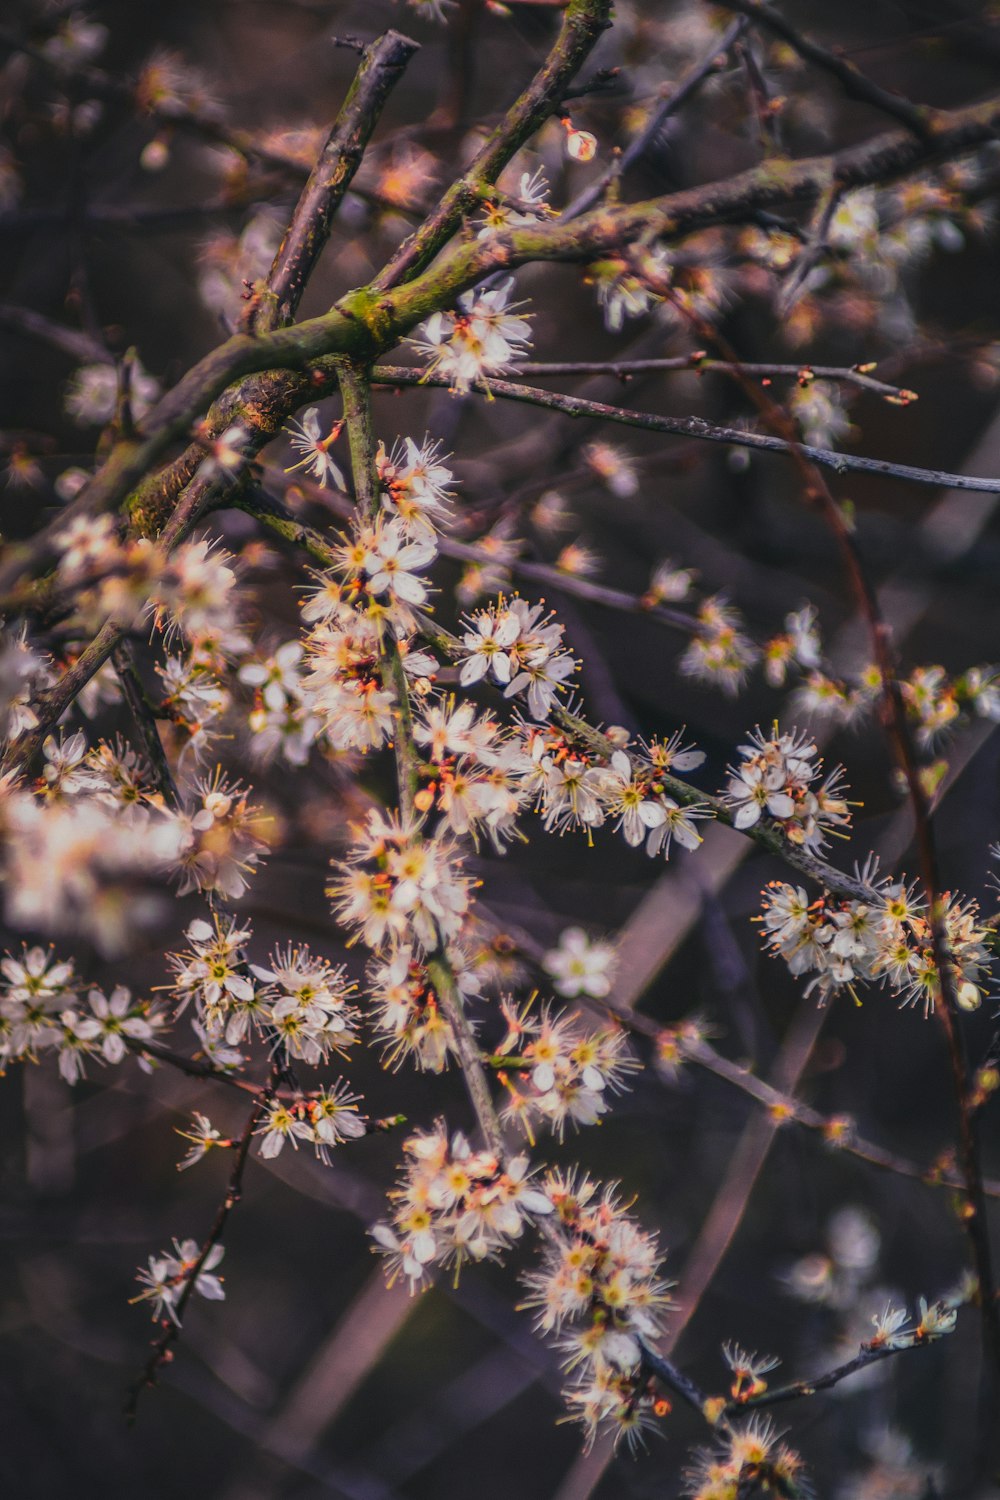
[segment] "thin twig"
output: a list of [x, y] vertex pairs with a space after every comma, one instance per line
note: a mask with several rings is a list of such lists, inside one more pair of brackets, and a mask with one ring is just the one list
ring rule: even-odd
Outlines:
[[[725, 360], [708, 358], [702, 350], [691, 354], [664, 358], [556, 362], [528, 361], [518, 365], [516, 373], [521, 376], [565, 376], [602, 374], [616, 377], [626, 384], [632, 376], [690, 370], [699, 373], [723, 373], [735, 378], [735, 367]], [[767, 381], [773, 378], [789, 378], [806, 387], [815, 379], [837, 381], [881, 396], [895, 404], [907, 405], [918, 399], [917, 392], [873, 378], [869, 372], [875, 364], [861, 364], [850, 367], [818, 365], [810, 362], [790, 363], [746, 362], [739, 367], [744, 374]]]
[[[596, 418], [616, 424], [730, 446], [780, 454], [793, 458], [797, 450], [812, 462], [839, 473], [862, 472], [938, 488], [959, 489], [1000, 494], [1000, 478], [972, 476], [922, 468], [800, 444], [766, 433], [723, 427], [697, 417], [676, 417], [642, 412], [501, 379], [473, 382], [471, 389], [482, 395], [502, 398], [559, 411], [570, 417]], [[423, 385], [448, 387], [448, 378], [405, 367], [376, 365], [373, 370], [373, 380], [388, 387]]]
[[365, 48], [355, 79], [302, 192], [269, 273], [265, 293], [247, 324], [260, 332], [291, 322], [311, 273], [328, 238], [334, 214], [360, 166], [363, 154], [386, 102], [419, 44], [391, 29]]
[[[827, 156], [762, 166], [726, 179], [631, 206], [596, 210], [565, 226], [557, 220], [527, 228], [505, 228], [469, 243], [457, 243], [416, 279], [383, 292], [376, 282], [347, 294], [330, 312], [257, 338], [237, 334], [200, 361], [159, 402], [146, 420], [147, 434], [138, 442], [119, 442], [103, 466], [65, 510], [65, 516], [109, 510], [143, 482], [172, 441], [188, 434], [192, 423], [237, 379], [265, 371], [305, 371], [330, 355], [376, 358], [425, 316], [452, 303], [459, 294], [488, 275], [534, 261], [585, 262], [636, 243], [660, 238], [665, 244], [699, 227], [752, 217], [778, 203], [812, 202], [823, 195], [833, 173], [846, 189], [891, 180], [994, 139], [1000, 126], [1000, 96], [948, 113], [929, 143], [905, 134], [887, 134]], [[987, 489], [985, 482], [838, 455], [813, 449], [809, 456], [843, 472], [856, 469], [956, 487]], [[11, 586], [23, 570], [45, 555], [52, 540], [35, 538], [13, 550], [10, 560], [0, 565], [0, 593]], [[744, 446], [783, 449], [778, 439], [743, 437]], [[711, 424], [703, 424], [692, 436], [711, 435]], [[718, 441], [737, 441], [726, 433]]]
[[[174, 1316], [163, 1319], [163, 1329], [140, 1375], [129, 1389], [124, 1409], [126, 1419], [131, 1426], [136, 1419], [138, 1402], [143, 1391], [156, 1385], [159, 1368], [172, 1358], [172, 1347], [180, 1337], [184, 1312], [209, 1255], [221, 1241], [230, 1215], [241, 1198], [244, 1173], [255, 1129], [271, 1098], [273, 1090], [269, 1086], [256, 1100], [247, 1119], [236, 1150], [236, 1156], [225, 1196], [218, 1209], [213, 1223], [193, 1265], [187, 1273], [173, 1310]], [[277, 1080], [272, 1073], [272, 1084]]]
[[724, 1415], [729, 1418], [803, 1397], [809, 1397], [822, 1390], [830, 1389], [861, 1370], [905, 1352], [929, 1347], [929, 1340], [923, 1339], [897, 1346], [875, 1346], [862, 1344], [858, 1354], [850, 1360], [812, 1379], [796, 1381], [770, 1390], [744, 1401], [730, 1401], [724, 1408]]
[[564, 220], [575, 218], [596, 204], [643, 154], [670, 118], [679, 112], [701, 88], [707, 79], [720, 70], [732, 45], [742, 36], [748, 25], [747, 18], [739, 18], [721, 35], [710, 50], [680, 81], [652, 111], [642, 127], [615, 157], [610, 167], [571, 201], [561, 215]]
[[610, 24], [611, 0], [575, 0], [568, 6], [556, 40], [543, 65], [464, 172], [446, 191], [438, 206], [413, 235], [407, 238], [372, 284], [372, 290], [379, 295], [411, 279], [428, 266], [460, 226], [466, 215], [480, 203], [483, 192], [493, 185], [514, 154], [548, 118], [606, 27]]
[[169, 763], [159, 736], [157, 725], [137, 670], [133, 649], [129, 641], [123, 638], [113, 649], [112, 658], [125, 701], [131, 710], [135, 724], [142, 741], [153, 777], [167, 807], [175, 809], [180, 801]]
[[726, 9], [734, 10], [777, 35], [806, 60], [834, 76], [847, 96], [867, 104], [900, 122], [920, 140], [926, 142], [932, 134], [939, 113], [882, 88], [848, 60], [802, 34], [775, 9], [761, 0], [719, 0]]

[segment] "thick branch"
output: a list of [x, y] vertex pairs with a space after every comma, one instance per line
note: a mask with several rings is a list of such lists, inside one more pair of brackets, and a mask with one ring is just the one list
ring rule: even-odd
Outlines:
[[522, 144], [546, 121], [560, 103], [565, 90], [610, 22], [611, 0], [570, 0], [556, 41], [546, 61], [473, 160], [466, 172], [448, 189], [434, 213], [402, 245], [372, 286], [379, 294], [415, 276], [428, 265], [458, 229], [467, 213], [479, 203], [482, 190], [491, 186]]
[[[118, 445], [102, 469], [63, 513], [63, 521], [75, 514], [106, 509], [120, 502], [165, 452], [234, 380], [268, 369], [303, 370], [325, 355], [341, 354], [371, 359], [386, 349], [425, 317], [454, 301], [460, 293], [493, 272], [536, 261], [586, 262], [616, 249], [650, 239], [668, 241], [711, 224], [739, 220], [777, 203], [811, 203], [828, 190], [832, 178], [844, 189], [885, 182], [994, 139], [1000, 129], [1000, 95], [943, 116], [927, 142], [902, 133], [881, 135], [862, 145], [825, 156], [790, 162], [773, 161], [728, 179], [624, 208], [596, 210], [572, 223], [500, 230], [472, 244], [456, 246], [437, 264], [411, 282], [382, 293], [378, 283], [347, 295], [327, 314], [263, 336], [235, 335], [194, 366], [148, 415], [144, 439]], [[27, 563], [45, 549], [27, 543], [0, 570], [0, 592], [10, 587]], [[878, 463], [840, 457], [843, 466], [886, 472]], [[897, 467], [903, 477], [916, 477]], [[766, 446], [764, 439], [749, 446]]]
[[366, 147], [388, 97], [419, 45], [392, 29], [365, 48], [359, 70], [302, 193], [269, 274], [265, 299], [255, 315], [254, 328], [261, 332], [292, 321], [310, 275], [329, 236], [333, 216], [360, 165]]

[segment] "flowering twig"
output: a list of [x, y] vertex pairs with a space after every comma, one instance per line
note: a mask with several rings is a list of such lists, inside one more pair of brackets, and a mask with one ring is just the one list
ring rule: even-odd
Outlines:
[[175, 1316], [163, 1319], [163, 1329], [139, 1377], [129, 1389], [124, 1408], [126, 1418], [130, 1425], [136, 1420], [138, 1402], [143, 1391], [155, 1385], [160, 1367], [172, 1359], [172, 1347], [181, 1335], [183, 1315], [199, 1276], [214, 1248], [221, 1243], [230, 1215], [241, 1198], [244, 1173], [254, 1132], [272, 1097], [278, 1071], [273, 1069], [271, 1085], [264, 1089], [251, 1109], [240, 1137], [226, 1193], [218, 1209], [213, 1223], [193, 1265], [184, 1271], [185, 1279], [172, 1310]]
[[[255, 338], [238, 333], [201, 360], [163, 397], [148, 417], [145, 437], [117, 444], [103, 466], [64, 510], [64, 518], [107, 510], [121, 501], [140, 483], [173, 441], [186, 435], [192, 424], [236, 379], [269, 370], [304, 370], [321, 357], [340, 354], [372, 359], [430, 313], [450, 304], [462, 292], [493, 272], [536, 261], [585, 262], [639, 241], [660, 238], [666, 243], [697, 228], [754, 215], [775, 203], [813, 202], [827, 190], [832, 172], [846, 189], [890, 180], [993, 139], [1000, 122], [1000, 96], [945, 114], [930, 143], [906, 134], [887, 134], [827, 156], [765, 165], [733, 177], [632, 206], [597, 210], [564, 225], [556, 221], [528, 228], [507, 228], [472, 243], [455, 245], [412, 281], [386, 289], [376, 281], [343, 297], [327, 314]], [[990, 488], [967, 478], [837, 455], [839, 468], [884, 473], [955, 488]], [[49, 551], [52, 538], [35, 538], [12, 549], [9, 561], [0, 565], [0, 593]], [[744, 445], [785, 450], [780, 441], [760, 434], [755, 441], [744, 437]], [[702, 424], [690, 436], [711, 436], [711, 424]], [[647, 419], [640, 424], [652, 430], [675, 430]], [[809, 454], [818, 462], [829, 460], [824, 449]], [[580, 16], [574, 3], [566, 16]], [[715, 440], [734, 442], [728, 434]]]
[[833, 1369], [812, 1379], [796, 1381], [763, 1393], [744, 1402], [729, 1402], [724, 1409], [726, 1415], [735, 1416], [742, 1412], [775, 1405], [791, 1400], [811, 1396], [821, 1390], [829, 1389], [861, 1370], [911, 1349], [928, 1347], [926, 1341], [893, 1345], [874, 1346], [863, 1344], [856, 1356]]
[[[441, 932], [436, 951], [427, 958], [427, 970], [452, 1033], [465, 1085], [484, 1139], [500, 1163], [504, 1157], [503, 1133], [480, 1059], [478, 1046], [466, 1013]], [[379, 509], [379, 490], [376, 469], [376, 445], [371, 415], [369, 374], [346, 361], [339, 370], [345, 424], [349, 439], [357, 507], [363, 516], [373, 520]], [[393, 698], [394, 733], [393, 740], [401, 812], [405, 823], [411, 823], [415, 815], [414, 797], [419, 784], [420, 756], [415, 742], [405, 674], [395, 637], [386, 628], [381, 641], [381, 672], [383, 685]]]
[[[971, 1107], [970, 1072], [955, 985], [955, 970], [946, 923], [944, 895], [940, 882], [929, 798], [919, 770], [896, 672], [890, 628], [884, 618], [875, 590], [869, 583], [854, 534], [825, 481], [797, 440], [792, 420], [748, 379], [743, 387], [771, 428], [784, 434], [802, 476], [804, 498], [819, 509], [838, 546], [859, 611], [866, 624], [879, 673], [884, 726], [888, 742], [904, 778], [912, 806], [922, 882], [927, 896], [931, 947], [939, 987], [933, 1006], [945, 1035], [959, 1119], [959, 1152], [967, 1200], [962, 1222], [970, 1242], [979, 1283], [984, 1339], [996, 1376], [1000, 1376], [1000, 1310], [993, 1275], [989, 1229], [982, 1178], [978, 1113]], [[738, 368], [740, 362], [724, 339], [705, 319], [682, 309], [702, 336], [713, 339], [725, 357]], [[658, 292], [677, 304], [674, 291], [646, 261], [644, 274]]]

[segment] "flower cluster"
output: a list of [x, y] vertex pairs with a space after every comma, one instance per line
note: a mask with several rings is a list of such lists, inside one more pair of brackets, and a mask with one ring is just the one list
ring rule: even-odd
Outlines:
[[464, 686], [491, 679], [504, 688], [504, 696], [511, 697], [525, 692], [530, 713], [539, 721], [547, 720], [558, 694], [576, 670], [577, 662], [562, 646], [563, 628], [551, 614], [546, 615], [542, 604], [531, 605], [518, 596], [474, 613], [467, 620], [463, 643], [465, 654], [461, 664], [460, 683]]
[[536, 1327], [555, 1338], [576, 1381], [567, 1393], [567, 1402], [586, 1427], [591, 1442], [599, 1429], [612, 1430], [617, 1438], [636, 1434], [655, 1417], [655, 1404], [642, 1375], [643, 1346], [659, 1335], [664, 1312], [670, 1302], [669, 1284], [662, 1279], [656, 1238], [638, 1227], [622, 1205], [614, 1188], [602, 1188], [587, 1176], [549, 1172], [542, 1185], [554, 1210], [553, 1233], [546, 1238], [540, 1267], [526, 1275], [527, 1306], [535, 1309]]
[[534, 792], [536, 805], [546, 829], [562, 832], [575, 826], [590, 831], [611, 820], [632, 847], [644, 843], [649, 856], [668, 855], [673, 839], [691, 851], [702, 842], [696, 821], [713, 815], [709, 805], [694, 801], [681, 804], [667, 792], [665, 779], [673, 769], [693, 768], [704, 759], [702, 752], [682, 746], [679, 732], [666, 743], [652, 742], [629, 750], [615, 749], [607, 760], [570, 741], [556, 730], [531, 730], [530, 750], [533, 767], [529, 784]]
[[749, 735], [749, 743], [740, 746], [741, 763], [731, 769], [723, 797], [732, 814], [734, 826], [742, 832], [752, 827], [765, 815], [777, 822], [788, 841], [816, 855], [824, 848], [829, 832], [848, 826], [850, 821], [849, 805], [842, 795], [843, 769], [835, 768], [816, 786], [822, 767], [815, 742], [801, 734], [779, 732], [776, 724], [769, 738], [758, 728]]
[[735, 695], [743, 684], [750, 669], [758, 659], [758, 649], [745, 633], [742, 617], [736, 609], [720, 596], [713, 596], [701, 602], [697, 614], [698, 631], [692, 638], [681, 659], [680, 668], [684, 674], [719, 687], [729, 695]]
[[[0, 962], [0, 1069], [19, 1061], [37, 1061], [40, 1054], [52, 1048], [57, 1055], [60, 1074], [70, 1084], [84, 1076], [85, 1061], [90, 1056], [100, 1063], [119, 1064], [126, 1058], [129, 1044], [153, 1040], [165, 1019], [147, 1003], [134, 1001], [128, 988], [117, 986], [108, 997], [97, 987], [86, 988], [75, 974], [73, 961], [57, 960], [50, 949], [24, 947], [17, 959], [8, 952]], [[81, 992], [86, 989], [85, 1003], [81, 1006]]]
[[252, 1029], [267, 1042], [272, 1051], [313, 1066], [327, 1061], [333, 1052], [343, 1054], [358, 1041], [358, 1015], [352, 1000], [357, 987], [348, 980], [344, 966], [334, 966], [305, 947], [275, 948], [266, 967], [249, 963], [246, 952], [252, 935], [250, 926], [216, 912], [211, 922], [199, 917], [187, 927], [188, 949], [169, 956], [174, 978], [171, 988], [180, 1012], [193, 1002], [202, 1039], [232, 1048], [244, 1045]]
[[[640, 317], [649, 311], [661, 300], [650, 288], [647, 280], [635, 272], [629, 261], [621, 257], [611, 257], [591, 264], [587, 269], [586, 278], [594, 287], [599, 304], [602, 309], [606, 328], [613, 333], [621, 333], [626, 319]], [[670, 276], [670, 262], [666, 252], [660, 249], [652, 252], [650, 259], [663, 277]]]
[[371, 949], [392, 951], [411, 942], [427, 953], [433, 953], [447, 940], [458, 937], [470, 902], [471, 879], [465, 874], [458, 845], [444, 834], [426, 839], [417, 827], [403, 823], [398, 817], [373, 810], [344, 861], [333, 862], [334, 879], [327, 889], [339, 918]]
[[715, 1447], [699, 1451], [685, 1474], [685, 1494], [691, 1500], [722, 1500], [751, 1491], [784, 1495], [804, 1494], [804, 1465], [800, 1455], [779, 1439], [779, 1434], [771, 1419], [753, 1416], [744, 1424], [723, 1434]]
[[561, 1141], [568, 1123], [575, 1128], [599, 1122], [608, 1107], [607, 1094], [623, 1090], [626, 1076], [641, 1066], [629, 1052], [625, 1034], [618, 1028], [600, 1030], [586, 1026], [579, 1013], [555, 1012], [547, 1006], [533, 1017], [531, 1000], [519, 1011], [508, 1001], [501, 1006], [509, 1028], [498, 1049], [505, 1069], [500, 1075], [510, 1096], [503, 1117], [516, 1123], [533, 1145], [535, 1126], [543, 1121]]
[[269, 1103], [255, 1132], [260, 1139], [260, 1155], [267, 1159], [275, 1159], [288, 1141], [296, 1150], [300, 1141], [311, 1142], [320, 1161], [329, 1164], [331, 1149], [344, 1141], [359, 1139], [367, 1133], [366, 1120], [357, 1112], [361, 1097], [351, 1092], [344, 1080], [337, 1080], [334, 1084], [288, 1103], [278, 1099]]
[[[826, 894], [810, 904], [803, 888], [775, 881], [765, 890], [762, 919], [766, 944], [786, 961], [793, 975], [812, 974], [805, 993], [816, 991], [823, 1003], [841, 987], [853, 993], [856, 983], [881, 983], [899, 998], [901, 1005], [921, 1006], [928, 1015], [941, 1000], [941, 986], [926, 903], [905, 882], [877, 878], [876, 867], [870, 864], [860, 876], [871, 889], [871, 900], [838, 900]], [[976, 901], [948, 895], [944, 898], [943, 923], [949, 956], [951, 987], [961, 1008], [974, 1011], [981, 1005], [992, 961], [989, 927], [982, 921]]]
[[179, 893], [183, 895], [193, 890], [218, 894], [230, 900], [239, 898], [247, 888], [249, 876], [257, 865], [264, 842], [258, 835], [259, 820], [258, 809], [248, 802], [248, 792], [240, 784], [230, 782], [218, 769], [212, 776], [196, 780], [190, 790], [187, 807], [177, 815], [176, 821], [183, 833], [183, 845], [177, 862], [180, 876]]
[[[454, 1034], [442, 1008], [433, 980], [424, 961], [410, 944], [405, 944], [385, 957], [374, 960], [369, 968], [366, 981], [366, 997], [376, 1032], [388, 1040], [387, 1063], [393, 1067], [408, 1055], [422, 1071], [442, 1072], [455, 1048]], [[450, 958], [458, 953], [453, 947]]]
[[417, 330], [417, 337], [409, 341], [427, 360], [427, 371], [445, 376], [455, 392], [466, 392], [475, 381], [505, 372], [530, 343], [530, 327], [524, 316], [517, 316], [510, 301], [513, 278], [489, 289], [475, 289], [460, 297], [457, 312], [436, 312]]
[[490, 1151], [473, 1151], [467, 1139], [457, 1131], [450, 1139], [442, 1122], [431, 1131], [415, 1133], [403, 1143], [408, 1159], [401, 1185], [390, 1194], [394, 1204], [391, 1222], [375, 1224], [372, 1231], [378, 1250], [383, 1254], [390, 1286], [402, 1273], [413, 1291], [427, 1284], [433, 1266], [454, 1266], [456, 1276], [464, 1262], [498, 1258], [536, 1217], [552, 1214], [552, 1197], [535, 1184], [526, 1156], [514, 1157], [502, 1165]]
[[288, 640], [268, 656], [245, 662], [238, 670], [239, 680], [254, 689], [255, 699], [248, 725], [252, 738], [251, 747], [256, 757], [266, 763], [279, 754], [292, 765], [301, 766], [307, 762], [311, 747], [323, 727], [303, 682], [303, 644], [298, 640]]
[[208, 1300], [224, 1300], [225, 1294], [221, 1278], [213, 1273], [225, 1254], [222, 1244], [214, 1244], [204, 1257], [196, 1241], [188, 1239], [181, 1242], [174, 1240], [174, 1253], [166, 1252], [149, 1257], [148, 1269], [137, 1272], [137, 1279], [144, 1289], [132, 1301], [149, 1301], [152, 1305], [154, 1322], [169, 1317], [176, 1326], [180, 1324], [179, 1303], [194, 1275], [193, 1290]]
[[457, 705], [452, 697], [425, 702], [414, 724], [413, 738], [426, 757], [425, 784], [417, 795], [416, 804], [421, 811], [437, 810], [445, 826], [458, 836], [470, 835], [477, 843], [480, 830], [486, 834], [498, 852], [517, 832], [517, 815], [529, 799], [528, 781], [533, 767], [518, 730], [506, 729], [487, 715], [477, 716], [471, 702]]
[[408, 535], [414, 538], [434, 536], [435, 530], [446, 529], [451, 519], [454, 477], [441, 455], [439, 442], [427, 437], [421, 446], [407, 436], [396, 443], [389, 453], [380, 443], [376, 458], [376, 469], [382, 492], [382, 507], [389, 515], [399, 519]]
[[83, 933], [105, 954], [120, 952], [156, 919], [163, 907], [156, 891], [178, 867], [189, 837], [180, 820], [151, 801], [132, 807], [125, 817], [101, 784], [71, 765], [53, 740], [53, 769], [65, 795], [54, 794], [43, 776], [39, 794], [7, 785], [0, 788], [0, 827], [4, 833], [2, 871], [6, 918], [10, 925], [54, 934]]

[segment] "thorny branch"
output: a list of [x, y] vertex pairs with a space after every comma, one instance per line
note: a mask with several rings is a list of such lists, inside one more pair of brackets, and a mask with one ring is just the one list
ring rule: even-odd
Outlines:
[[[653, 115], [603, 178], [556, 222], [449, 245], [516, 151], [567, 97], [572, 79], [609, 21], [608, 0], [570, 0], [556, 43], [543, 67], [436, 209], [367, 287], [347, 293], [326, 315], [289, 327], [338, 203], [353, 175], [385, 98], [414, 46], [392, 31], [366, 49], [359, 75], [305, 189], [265, 288], [259, 288], [242, 331], [197, 364], [157, 406], [140, 435], [120, 439], [103, 468], [59, 520], [128, 502], [138, 531], [151, 522], [140, 497], [152, 485], [161, 505], [150, 528], [168, 548], [210, 509], [228, 499], [322, 563], [331, 560], [326, 541], [310, 529], [198, 475], [205, 441], [256, 401], [264, 413], [249, 451], [257, 452], [306, 395], [341, 386], [358, 508], [372, 519], [379, 505], [369, 387], [447, 383], [415, 371], [371, 363], [430, 312], [442, 309], [485, 276], [536, 261], [580, 262], [654, 238], [667, 244], [698, 227], [753, 218], [770, 206], [822, 202], [829, 192], [887, 181], [995, 138], [1000, 122], [1000, 98], [951, 112], [925, 110], [880, 88], [843, 59], [803, 37], [760, 0], [723, 0], [744, 16]], [[809, 60], [832, 73], [849, 94], [900, 120], [907, 130], [807, 161], [767, 163], [733, 178], [627, 207], [613, 206], [575, 217], [608, 190], [665, 120], [702, 84], [749, 20], [775, 32]], [[839, 509], [813, 466], [878, 473], [913, 482], [999, 493], [1000, 483], [838, 454], [802, 445], [769, 401], [757, 402], [772, 434], [743, 433], [691, 418], [665, 419], [501, 380], [473, 386], [477, 392], [656, 431], [784, 453], [801, 467], [809, 497], [818, 502], [835, 530], [878, 652], [891, 731], [912, 796], [942, 995], [939, 1008], [948, 1036], [961, 1112], [962, 1162], [988, 1337], [1000, 1359], [1000, 1324], [993, 1290], [983, 1197], [1000, 1189], [982, 1183], [961, 1034], [955, 1024], [953, 984], [928, 805], [917, 771], [892, 666], [891, 645]], [[252, 1136], [270, 1100], [282, 1096], [277, 1064], [267, 1085], [253, 1085], [149, 1042], [134, 1048], [195, 1076], [219, 1078], [254, 1096], [224, 1200], [177, 1297], [175, 1322], [167, 1321], [126, 1407], [131, 1421], [140, 1395], [169, 1358], [197, 1278], [221, 1238], [241, 1192]], [[11, 763], [28, 764], [46, 730], [65, 712], [95, 670], [112, 654], [165, 801], [175, 793], [124, 633], [108, 624], [36, 706], [40, 726], [14, 746]], [[501, 1162], [505, 1146], [478, 1048], [442, 941], [427, 965], [454, 1034], [459, 1060], [483, 1136]], [[396, 700], [395, 750], [401, 812], [412, 821], [419, 765], [400, 654], [391, 636], [385, 635], [382, 680]], [[832, 1123], [718, 1056], [702, 1039], [686, 1038], [677, 1046], [690, 1060], [725, 1079], [773, 1111], [828, 1134]], [[874, 895], [866, 884], [789, 845], [778, 827], [763, 820], [748, 835], [834, 894], [865, 901]], [[854, 1360], [810, 1382], [795, 1382], [738, 1407], [768, 1405], [826, 1388], [894, 1350], [864, 1348]], [[643, 1346], [641, 1367], [705, 1415], [703, 1393], [667, 1359]], [[11, 552], [0, 572], [0, 589], [51, 554], [51, 529]], [[289, 166], [251, 141], [185, 109], [176, 118], [271, 165]], [[664, 788], [683, 805], [709, 807], [720, 821], [732, 821], [727, 805], [675, 777], [663, 776]], [[566, 732], [599, 757], [609, 758], [613, 741], [563, 709], [555, 716]], [[725, 349], [723, 360], [698, 359], [694, 369], [722, 371], [737, 378], [795, 373], [787, 366], [743, 365]], [[844, 1148], [875, 1165], [927, 1180], [920, 1168], [855, 1137]], [[895, 400], [913, 395], [871, 379], [865, 371], [809, 368]], [[187, 453], [156, 474], [156, 465], [216, 401]], [[691, 359], [600, 366], [619, 375], [693, 366]], [[426, 621], [425, 634], [446, 654], [455, 655], [456, 638]], [[51, 338], [53, 330], [14, 309], [7, 323]], [[599, 366], [536, 364], [532, 374], [582, 373]], [[130, 88], [92, 73], [94, 92]], [[554, 571], [515, 562], [528, 575], [551, 582]], [[66, 336], [62, 346], [79, 355], [84, 344]]]

